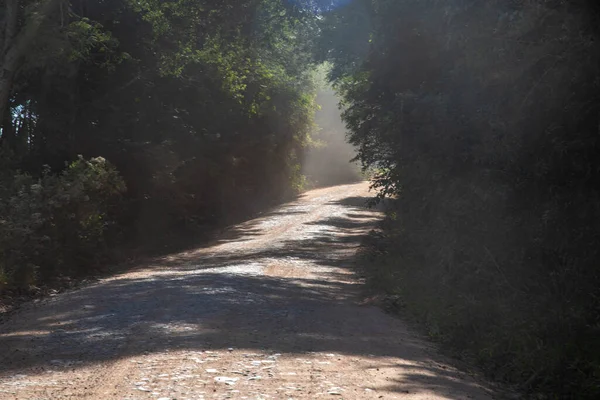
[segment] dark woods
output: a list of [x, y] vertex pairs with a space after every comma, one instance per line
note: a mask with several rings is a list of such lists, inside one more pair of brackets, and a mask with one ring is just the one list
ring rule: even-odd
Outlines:
[[598, 6], [592, 1], [354, 0], [118, 1], [0, 0], [0, 38], [2, 70], [0, 80], [0, 286], [25, 287], [58, 275], [83, 273], [104, 258], [116, 239], [155, 240], [170, 231], [212, 224], [251, 212], [303, 188], [303, 153], [313, 141], [317, 63], [329, 62], [331, 79], [342, 98], [343, 115], [359, 158], [380, 194], [398, 199], [365, 262], [373, 286], [387, 291], [429, 328], [427, 332], [466, 358], [475, 361], [495, 378], [509, 382], [530, 393], [546, 393], [549, 398], [597, 398], [600, 394], [600, 233], [600, 55]]
[[[302, 187], [301, 158], [313, 126], [315, 91], [311, 44], [316, 27], [314, 15], [291, 3], [276, 1], [104, 1], [2, 0], [0, 41], [6, 50], [3, 60], [2, 95], [7, 95], [1, 123], [0, 285], [27, 286], [59, 274], [84, 273], [107, 254], [108, 246], [127, 239], [163, 241], [170, 231], [223, 223], [248, 214], [297, 192]], [[9, 62], [8, 55], [16, 52], [16, 62]]]
[[363, 165], [375, 171], [374, 187], [398, 200], [370, 257], [371, 282], [387, 291], [428, 327], [429, 333], [466, 357], [481, 363], [492, 376], [518, 384], [521, 390], [549, 392], [551, 398], [598, 398], [600, 394], [600, 180], [600, 47], [598, 39], [599, 9], [583, 2], [553, 1], [376, 1], [357, 1], [327, 16], [324, 40], [334, 49], [324, 56], [335, 64], [332, 76], [344, 98], [346, 120]]

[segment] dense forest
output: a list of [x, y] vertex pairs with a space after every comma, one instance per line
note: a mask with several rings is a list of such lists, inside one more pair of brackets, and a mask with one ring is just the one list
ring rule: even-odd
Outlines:
[[458, 1], [358, 0], [327, 15], [321, 40], [325, 42], [321, 56], [334, 64], [331, 76], [342, 95], [351, 142], [357, 146], [363, 166], [376, 170], [373, 185], [383, 194], [397, 200], [366, 261], [371, 284], [392, 294], [395, 306], [414, 316], [427, 327], [427, 332], [464, 358], [478, 363], [493, 377], [516, 384], [522, 391], [548, 393], [551, 398], [600, 398], [600, 246], [600, 51], [598, 37], [598, 7], [594, 3], [577, 1]]
[[23, 288], [62, 274], [87, 273], [91, 265], [103, 262], [113, 246], [128, 241], [163, 241], [169, 233], [227, 223], [298, 192], [306, 183], [301, 171], [304, 150], [312, 144], [311, 133], [315, 131], [316, 92], [319, 82], [313, 55], [317, 22], [310, 6], [282, 1], [121, 1], [3, 0], [0, 43], [4, 46], [0, 104], [1, 126], [0, 283]]
[[[352, 150], [327, 137], [327, 132], [345, 130], [323, 121], [319, 139], [319, 102], [332, 109], [332, 90], [319, 84], [324, 64], [329, 67], [328, 78], [339, 96], [349, 141], [381, 197], [394, 198], [381, 229], [374, 234], [363, 261], [370, 286], [389, 293], [395, 306], [420, 321], [430, 335], [463, 358], [478, 364], [492, 377], [516, 385], [520, 391], [552, 398], [599, 398], [600, 390], [600, 243], [600, 79], [599, 9], [595, 2], [579, 0], [476, 1], [472, 0], [102, 0], [1, 0], [0, 5], [0, 127], [0, 286], [26, 288], [60, 275], [86, 274], [91, 265], [100, 265], [122, 241], [152, 241], [174, 232], [228, 222], [299, 192], [315, 172], [333, 167], [318, 149], [331, 143], [340, 159], [353, 156]], [[316, 167], [305, 164], [307, 149], [312, 147]], [[336, 183], [331, 174], [318, 184]]]

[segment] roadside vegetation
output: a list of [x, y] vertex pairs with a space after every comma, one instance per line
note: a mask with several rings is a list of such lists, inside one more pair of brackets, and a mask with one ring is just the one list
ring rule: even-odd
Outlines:
[[338, 51], [327, 51], [323, 57], [334, 64], [332, 78], [343, 97], [344, 117], [364, 167], [377, 172], [372, 183], [381, 195], [395, 200], [363, 263], [371, 288], [387, 293], [404, 313], [416, 317], [428, 334], [459, 356], [477, 363], [493, 378], [510, 383], [536, 398], [561, 399], [600, 399], [600, 203], [600, 129], [600, 58], [598, 5], [581, 1], [442, 1], [380, 0], [353, 2], [325, 16], [323, 41]]
[[26, 292], [65, 276], [85, 276], [116, 257], [114, 249], [125, 245], [161, 248], [171, 235], [186, 236], [237, 220], [298, 193], [309, 183], [302, 173], [303, 152], [313, 143], [311, 136], [317, 129], [314, 118], [319, 81], [313, 54], [318, 24], [312, 3], [269, 0], [203, 1], [129, 1], [5, 0], [0, 3], [0, 46], [2, 50], [0, 90], [0, 289]]
[[[189, 236], [252, 214], [309, 187], [359, 179], [348, 159], [355, 156], [381, 198], [393, 198], [386, 220], [374, 236], [363, 263], [371, 289], [387, 293], [397, 307], [423, 324], [428, 334], [459, 356], [480, 365], [489, 375], [541, 399], [600, 399], [600, 133], [600, 16], [598, 2], [583, 0], [472, 1], [468, 0], [118, 0], [90, 1], [50, 0], [2, 0], [0, 8], [0, 292], [26, 292], [61, 278], [84, 276], [118, 258], [114, 249], [127, 245], [162, 246], [172, 235]], [[345, 127], [319, 110], [337, 110], [337, 95]], [[331, 86], [322, 84], [324, 63]], [[347, 131], [351, 149], [339, 139]]]

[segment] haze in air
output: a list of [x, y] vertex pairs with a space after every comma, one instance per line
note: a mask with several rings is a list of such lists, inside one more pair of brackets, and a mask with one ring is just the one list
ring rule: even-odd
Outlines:
[[[511, 399], [600, 399], [600, 1], [583, 0], [0, 0], [0, 314], [0, 397], [13, 399], [54, 398], [124, 399], [150, 395], [160, 399], [217, 397], [306, 398], [337, 396], [358, 400], [376, 398], [488, 399], [506, 391]], [[440, 353], [459, 361], [455, 368]], [[157, 376], [144, 375], [157, 365]]]
[[347, 131], [341, 116], [340, 99], [329, 85], [324, 82], [317, 91], [316, 103], [318, 107], [315, 113], [315, 130], [312, 136], [312, 144], [304, 151], [303, 167], [302, 172], [307, 178], [309, 183], [314, 186], [325, 186], [359, 181], [363, 179], [359, 164], [354, 160], [357, 155], [356, 149], [347, 141]]

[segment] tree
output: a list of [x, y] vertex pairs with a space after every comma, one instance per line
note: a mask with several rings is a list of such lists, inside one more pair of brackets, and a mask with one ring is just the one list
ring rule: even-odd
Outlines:
[[[1, 24], [0, 41], [2, 52], [0, 56], [0, 121], [4, 121], [15, 76], [19, 72], [23, 59], [38, 36], [43, 25], [58, 8], [62, 0], [47, 0], [39, 2], [35, 7], [35, 11], [29, 12], [25, 16], [21, 15], [21, 10], [25, 10], [26, 6], [24, 1], [14, 0], [5, 0], [3, 6], [3, 13], [4, 17]], [[19, 24], [19, 19], [24, 19], [25, 23]], [[6, 140], [6, 132], [2, 137]]]
[[4, 155], [0, 186], [13, 187], [11, 182], [22, 173], [34, 179], [49, 179], [64, 173], [66, 166], [77, 162], [81, 154], [85, 160], [101, 156], [117, 168], [127, 187], [126, 198], [107, 218], [119, 226], [126, 239], [144, 243], [163, 238], [166, 232], [196, 231], [233, 220], [297, 192], [303, 185], [301, 170], [302, 154], [313, 129], [314, 98], [312, 47], [318, 32], [316, 15], [298, 3], [275, 0], [211, 1], [106, 0], [101, 2], [60, 2], [57, 9], [42, 13], [52, 3], [38, 2], [19, 3], [17, 27], [20, 32], [27, 32], [28, 21], [39, 22], [38, 34], [19, 60], [19, 69], [11, 69], [11, 88], [0, 138]]
[[[599, 359], [588, 350], [598, 348], [597, 333], [599, 287], [597, 238], [600, 143], [597, 132], [600, 112], [597, 26], [598, 12], [580, 2], [503, 2], [382, 0], [358, 2], [338, 9], [325, 16], [321, 55], [335, 64], [333, 78], [343, 97], [346, 121], [364, 167], [379, 171], [373, 183], [382, 196], [397, 198], [396, 223], [386, 233], [390, 240], [388, 257], [376, 263], [393, 269], [395, 293], [401, 293], [449, 344], [462, 351], [469, 351], [492, 375], [564, 398], [596, 398], [600, 392], [597, 376]], [[362, 28], [355, 28], [356, 21], [362, 21]]]

